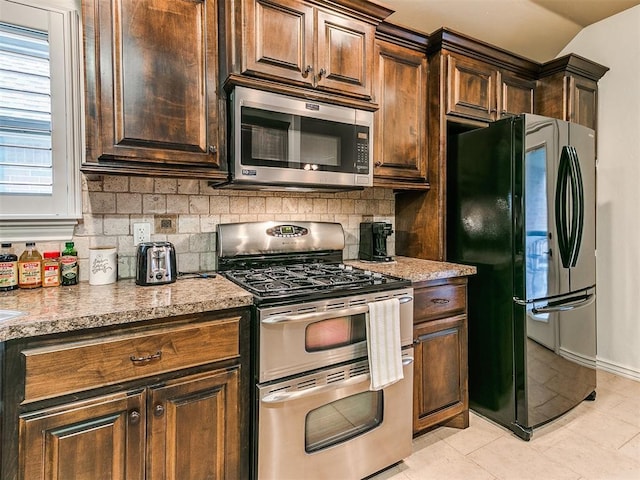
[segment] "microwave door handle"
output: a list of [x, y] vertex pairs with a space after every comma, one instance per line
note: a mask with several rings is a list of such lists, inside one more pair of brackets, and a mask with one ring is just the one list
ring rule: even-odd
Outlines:
[[[327, 319], [352, 315], [368, 313], [369, 309], [367, 304], [359, 306], [342, 309], [326, 311], [301, 314], [292, 314], [274, 315], [261, 320], [261, 324], [277, 324], [282, 323], [305, 322], [325, 320]], [[399, 303], [401, 304], [409, 302], [413, 300], [412, 296], [405, 295], [399, 298]]]

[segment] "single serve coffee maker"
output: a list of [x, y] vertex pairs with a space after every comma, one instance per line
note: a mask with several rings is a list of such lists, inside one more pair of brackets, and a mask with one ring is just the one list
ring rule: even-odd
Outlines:
[[393, 233], [392, 224], [385, 222], [361, 222], [360, 227], [359, 260], [382, 262], [389, 262], [393, 258], [387, 254], [387, 237]]

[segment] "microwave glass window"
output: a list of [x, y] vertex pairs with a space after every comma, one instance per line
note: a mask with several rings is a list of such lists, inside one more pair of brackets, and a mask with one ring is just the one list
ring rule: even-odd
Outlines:
[[310, 411], [306, 416], [305, 425], [305, 452], [310, 453], [319, 451], [349, 440], [365, 433], [375, 428], [381, 424], [383, 419], [383, 390], [378, 391], [367, 391], [337, 400]]
[[340, 160], [340, 148], [341, 138], [317, 133], [313, 133], [301, 132], [300, 153], [300, 158], [304, 165], [310, 168], [325, 166], [335, 167], [339, 166]]
[[241, 112], [241, 164], [247, 166], [282, 167], [292, 169], [353, 173], [355, 168], [353, 160], [347, 163], [346, 159], [353, 158], [357, 140], [356, 126], [352, 124], [264, 110], [243, 106]]
[[318, 352], [343, 347], [365, 341], [366, 339], [366, 327], [364, 314], [358, 314], [358, 315], [339, 317], [320, 321], [309, 324], [306, 328], [305, 335], [305, 348], [307, 352]]

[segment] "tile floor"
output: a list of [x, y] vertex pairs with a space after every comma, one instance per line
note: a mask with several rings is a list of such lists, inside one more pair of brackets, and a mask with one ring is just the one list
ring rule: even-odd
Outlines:
[[598, 370], [597, 385], [597, 398], [595, 402], [583, 402], [562, 417], [534, 431], [532, 439], [527, 443], [519, 439], [509, 431], [472, 413], [469, 428], [462, 430], [445, 427], [438, 428], [414, 440], [412, 455], [399, 464], [374, 476], [369, 480], [489, 480], [493, 479], [516, 480], [601, 480], [624, 479], [640, 480], [640, 382]]

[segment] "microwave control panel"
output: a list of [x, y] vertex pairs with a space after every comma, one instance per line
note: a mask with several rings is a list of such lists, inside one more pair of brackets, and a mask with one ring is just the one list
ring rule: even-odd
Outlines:
[[356, 174], [369, 174], [369, 128], [362, 126], [356, 126]]

